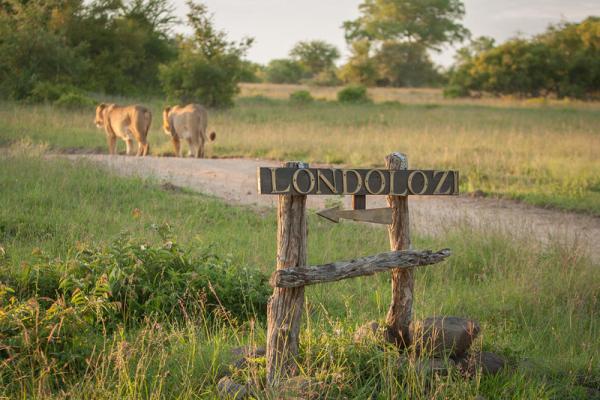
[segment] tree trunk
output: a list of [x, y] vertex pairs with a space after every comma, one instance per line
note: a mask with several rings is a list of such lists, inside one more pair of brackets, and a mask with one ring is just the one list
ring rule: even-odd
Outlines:
[[[413, 267], [404, 269], [396, 269], [392, 271], [391, 303], [386, 318], [386, 338], [400, 347], [405, 347], [409, 345], [409, 327], [412, 317], [413, 291], [414, 286]], [[392, 224], [388, 226], [388, 230], [391, 250], [407, 250], [411, 248], [409, 221], [408, 196], [388, 196], [387, 201], [392, 210]], [[399, 153], [391, 153], [386, 158], [386, 167], [391, 170], [408, 169], [408, 161], [406, 155]]]
[[[267, 310], [268, 321], [266, 353], [267, 369], [267, 379], [270, 385], [276, 385], [281, 379], [294, 374], [296, 369], [295, 360], [299, 346], [299, 334], [304, 301], [304, 286], [294, 288], [275, 288], [268, 305]], [[307, 264], [307, 231], [306, 208], [306, 196], [288, 195], [280, 195], [278, 203], [277, 260], [277, 270], [293, 267], [303, 266]], [[285, 164], [286, 167], [308, 168], [308, 163], [294, 162]]]

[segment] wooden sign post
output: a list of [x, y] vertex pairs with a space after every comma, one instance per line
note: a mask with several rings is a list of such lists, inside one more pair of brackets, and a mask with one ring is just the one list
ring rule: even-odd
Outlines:
[[[267, 371], [267, 381], [271, 384], [276, 384], [280, 379], [295, 373], [295, 366], [294, 359], [297, 355], [299, 346], [299, 334], [304, 301], [304, 286], [285, 288], [275, 287], [267, 307], [267, 319], [268, 323], [266, 351]], [[307, 265], [307, 232], [306, 209], [306, 195], [292, 194], [280, 194], [278, 201], [277, 256], [277, 270]], [[308, 169], [308, 164], [300, 162], [288, 162], [285, 167], [297, 170]]]
[[[408, 329], [412, 316], [412, 310], [414, 283], [413, 273], [412, 269], [396, 269], [392, 271], [391, 303], [386, 318], [386, 340], [405, 348], [408, 344]], [[388, 228], [388, 232], [391, 250], [408, 250], [411, 246], [409, 220], [408, 197], [400, 195], [387, 195], [387, 202], [392, 211], [392, 220]], [[399, 153], [391, 153], [385, 159], [387, 168], [391, 170], [408, 170], [408, 161], [406, 155]], [[458, 179], [456, 179], [453, 187], [457, 189]]]
[[[259, 167], [257, 171], [258, 191], [262, 194], [279, 195], [278, 208], [277, 267], [270, 281], [275, 290], [269, 301], [267, 312], [268, 319], [266, 355], [267, 361], [267, 380], [273, 386], [283, 378], [295, 373], [295, 358], [298, 352], [301, 315], [304, 302], [304, 285], [329, 282], [392, 270], [392, 300], [386, 319], [387, 327], [386, 338], [400, 346], [408, 346], [408, 328], [412, 315], [413, 292], [414, 280], [412, 273], [414, 267], [438, 263], [451, 255], [450, 250], [444, 249], [437, 252], [410, 250], [408, 195], [458, 195], [458, 171], [408, 170], [407, 156], [394, 152], [386, 157], [386, 169], [353, 169], [309, 168], [308, 164], [300, 162], [290, 162], [279, 168]], [[359, 259], [332, 263], [318, 266], [307, 266], [307, 240], [306, 195], [337, 195], [341, 194], [353, 195], [353, 210], [330, 209], [321, 211], [320, 215], [334, 222], [344, 218], [361, 221], [388, 224], [391, 251]], [[389, 208], [366, 209], [366, 195], [387, 195]]]

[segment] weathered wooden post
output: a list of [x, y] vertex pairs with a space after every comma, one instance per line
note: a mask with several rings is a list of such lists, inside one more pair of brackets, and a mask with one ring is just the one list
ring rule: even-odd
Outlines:
[[[268, 320], [266, 353], [267, 369], [267, 381], [274, 386], [282, 378], [295, 372], [294, 359], [298, 353], [300, 324], [304, 302], [304, 286], [290, 288], [275, 287], [267, 308], [267, 316]], [[278, 203], [277, 258], [277, 270], [307, 265], [307, 232], [306, 209], [306, 195], [290, 194], [279, 194]], [[300, 162], [287, 162], [284, 167], [304, 169], [308, 168], [308, 164]], [[297, 185], [295, 180], [291, 182], [287, 182], [288, 186]]]
[[[412, 268], [399, 268], [392, 271], [391, 303], [386, 318], [387, 331], [386, 335], [388, 340], [402, 347], [409, 346], [408, 328], [412, 317], [412, 311], [414, 280]], [[411, 245], [410, 236], [408, 201], [408, 196], [394, 195], [387, 195], [388, 206], [392, 209], [392, 222], [388, 227], [388, 231], [391, 250], [409, 250]], [[385, 157], [386, 167], [390, 170], [408, 170], [408, 160], [406, 155], [401, 153], [392, 153]], [[407, 185], [409, 189], [411, 186], [411, 175], [409, 175]]]
[[[274, 289], [268, 305], [267, 350], [267, 381], [274, 386], [282, 379], [295, 373], [295, 359], [298, 353], [300, 324], [304, 300], [304, 286], [312, 284], [330, 282], [392, 270], [392, 301], [387, 317], [387, 337], [402, 347], [408, 344], [408, 327], [411, 321], [413, 282], [412, 271], [414, 267], [439, 263], [451, 254], [447, 248], [437, 252], [410, 250], [409, 221], [407, 195], [458, 195], [458, 171], [420, 170], [407, 170], [407, 156], [395, 152], [386, 157], [387, 169], [358, 169], [308, 168], [307, 163], [291, 162], [280, 168], [262, 167], [257, 168], [258, 193], [279, 196], [278, 213], [277, 268], [270, 281]], [[336, 195], [341, 194], [353, 195], [353, 210], [341, 210], [337, 207], [317, 212], [322, 217], [337, 223], [340, 218], [389, 225], [390, 244], [393, 251], [347, 261], [341, 261], [315, 266], [307, 266], [307, 240], [306, 195]], [[366, 209], [366, 195], [388, 195], [389, 208]]]

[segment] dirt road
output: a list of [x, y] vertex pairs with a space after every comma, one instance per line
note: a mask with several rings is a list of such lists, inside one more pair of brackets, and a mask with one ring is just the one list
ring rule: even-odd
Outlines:
[[[411, 224], [417, 232], [434, 235], [439, 232], [460, 224], [475, 228], [482, 227], [487, 230], [493, 229], [509, 232], [513, 238], [536, 236], [541, 246], [553, 240], [576, 245], [590, 254], [595, 261], [600, 261], [600, 218], [596, 217], [539, 208], [508, 200], [482, 198], [435, 196], [412, 196], [410, 200]], [[277, 166], [281, 163], [271, 161], [244, 159], [200, 159], [161, 157], [147, 157], [143, 158], [92, 154], [90, 155], [68, 155], [72, 159], [87, 159], [98, 163], [122, 175], [152, 176], [160, 181], [192, 189], [199, 192], [216, 196], [234, 204], [266, 206], [276, 206], [277, 196], [257, 195], [256, 167], [261, 166]], [[330, 196], [309, 196], [308, 207], [314, 209], [322, 209]], [[368, 196], [367, 207], [386, 207], [385, 196]], [[344, 203], [349, 208], [350, 196], [345, 196]]]

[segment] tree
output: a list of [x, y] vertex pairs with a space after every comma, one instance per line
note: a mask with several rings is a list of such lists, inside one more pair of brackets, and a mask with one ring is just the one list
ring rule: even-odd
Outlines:
[[297, 43], [290, 52], [290, 57], [299, 62], [314, 76], [326, 71], [335, 69], [335, 62], [340, 56], [339, 50], [335, 46], [320, 40], [314, 40], [312, 41], [302, 41]]
[[358, 6], [362, 16], [352, 21], [346, 21], [343, 25], [347, 41], [351, 42], [358, 39], [367, 39], [371, 41], [393, 41], [413, 43], [433, 49], [438, 49], [442, 45], [461, 41], [469, 35], [468, 30], [458, 22], [465, 14], [464, 6], [461, 0], [366, 0]]
[[158, 65], [173, 58], [175, 49], [167, 35], [174, 19], [168, 0], [133, 0], [126, 2], [115, 0], [58, 0], [36, 1], [4, 0], [0, 10], [0, 95], [17, 99], [49, 100], [38, 94], [62, 91], [69, 87], [119, 94], [159, 92]]
[[578, 24], [566, 23], [552, 26], [544, 33], [528, 39], [522, 38], [511, 39], [497, 46], [490, 39], [480, 38], [458, 52], [456, 63], [451, 72], [450, 85], [453, 92], [467, 95], [472, 91], [483, 91], [498, 95], [505, 94], [515, 94], [523, 97], [555, 95], [560, 98], [567, 96], [582, 98], [592, 98], [600, 93], [600, 17], [590, 17]]
[[377, 72], [377, 67], [374, 59], [370, 56], [371, 44], [368, 40], [355, 40], [351, 43], [352, 55], [348, 62], [340, 68], [339, 75], [341, 80], [347, 83], [357, 83], [369, 86], [374, 85], [378, 77]]
[[[343, 68], [345, 77], [356, 76], [365, 77], [364, 69], [375, 65], [377, 77], [373, 80], [382, 83], [388, 82], [400, 85], [429, 83], [435, 76], [435, 68], [426, 53], [429, 50], [439, 51], [441, 46], [461, 41], [469, 35], [468, 31], [459, 21], [464, 15], [464, 7], [461, 0], [365, 0], [359, 5], [360, 15], [356, 20], [343, 22], [347, 42], [352, 46], [353, 51], [349, 63]], [[399, 77], [399, 73], [412, 75], [406, 78]], [[427, 76], [416, 77], [421, 71]]]
[[378, 75], [380, 84], [390, 85], [400, 87], [405, 87], [434, 86], [439, 84], [442, 79], [441, 75], [434, 66], [427, 52], [426, 48], [417, 44], [402, 42], [384, 42], [380, 49], [374, 57], [375, 62], [378, 68]]
[[266, 68], [266, 81], [273, 83], [284, 83], [295, 84], [300, 82], [303, 78], [307, 77], [307, 72], [303, 65], [297, 61], [289, 59], [275, 59], [270, 61]]
[[0, 8], [0, 73], [0, 97], [20, 100], [28, 98], [36, 86], [42, 82], [49, 82], [65, 84], [73, 84], [89, 65], [86, 60], [79, 56], [76, 50], [67, 44], [61, 31], [59, 20], [67, 21], [70, 16], [80, 9], [81, 3], [77, 0], [65, 3], [59, 1], [35, 2], [23, 2], [16, 0], [6, 0], [4, 7]]
[[204, 4], [188, 0], [189, 11], [187, 15], [188, 21], [194, 30], [192, 37], [187, 38], [179, 37], [178, 42], [179, 53], [176, 60], [160, 68], [160, 77], [164, 90], [171, 99], [183, 102], [201, 102], [210, 107], [227, 107], [233, 105], [233, 98], [239, 90], [238, 84], [245, 68], [242, 59], [253, 42], [252, 38], [245, 38], [239, 42], [229, 40], [225, 32], [216, 29], [207, 8]]

